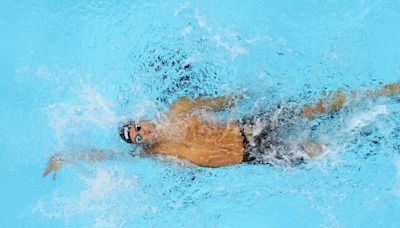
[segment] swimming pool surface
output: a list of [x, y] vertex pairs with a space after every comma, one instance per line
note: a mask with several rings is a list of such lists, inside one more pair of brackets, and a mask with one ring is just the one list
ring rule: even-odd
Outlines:
[[133, 149], [119, 138], [118, 129], [121, 122], [130, 118], [156, 118], [176, 97], [205, 95], [212, 96], [236, 93], [246, 94], [246, 99], [230, 113], [220, 118], [233, 118], [250, 114], [268, 106], [295, 98], [300, 103], [314, 101], [329, 91], [377, 88], [382, 85], [400, 80], [400, 1], [240, 1], [236, 0], [210, 1], [15, 1], [1, 0], [0, 5], [0, 203], [0, 227], [400, 227], [400, 105], [398, 97], [361, 101], [342, 112], [311, 123], [318, 127], [317, 138], [328, 145], [327, 153], [312, 162], [294, 167], [284, 167], [246, 164], [214, 169], [197, 167], [165, 158], [135, 158], [128, 161], [113, 161], [91, 164], [79, 163], [63, 167], [55, 181], [41, 176], [49, 155], [57, 151], [86, 151], [105, 148], [127, 153]]

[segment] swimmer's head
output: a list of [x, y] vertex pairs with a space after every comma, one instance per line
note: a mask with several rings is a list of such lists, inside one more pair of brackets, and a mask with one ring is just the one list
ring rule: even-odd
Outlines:
[[156, 129], [154, 124], [148, 121], [142, 121], [144, 120], [141, 121], [133, 121], [127, 124], [123, 125], [120, 129], [120, 135], [123, 140], [128, 143], [141, 144], [150, 144], [156, 141]]

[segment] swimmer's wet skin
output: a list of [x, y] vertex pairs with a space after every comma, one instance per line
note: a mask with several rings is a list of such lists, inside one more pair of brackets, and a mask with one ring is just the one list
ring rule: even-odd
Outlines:
[[[336, 92], [330, 95], [325, 98], [321, 99], [314, 105], [310, 104], [305, 105], [302, 110], [302, 114], [310, 120], [314, 119], [317, 115], [326, 114], [332, 113], [338, 111], [350, 100], [360, 96], [358, 92], [354, 90], [349, 96], [340, 91], [336, 91]], [[372, 97], [397, 95], [400, 91], [400, 80], [399, 82], [388, 84], [379, 89], [375, 90], [367, 90], [364, 95], [364, 98]]]
[[[233, 106], [244, 96], [226, 96], [209, 99], [199, 98], [192, 100], [186, 97], [180, 98], [171, 105], [170, 109], [158, 123], [143, 120], [126, 124], [120, 130], [120, 136], [126, 142], [143, 146], [145, 154], [157, 154], [174, 156], [200, 166], [211, 167], [218, 167], [238, 164], [242, 162], [276, 164], [275, 160], [282, 160], [284, 164], [297, 164], [313, 158], [323, 153], [325, 147], [317, 142], [304, 142], [299, 145], [295, 145], [295, 150], [289, 150], [289, 145], [275, 133], [279, 126], [287, 126], [286, 122], [292, 123], [298, 121], [310, 120], [319, 115], [335, 112], [340, 110], [350, 98], [358, 96], [355, 92], [349, 96], [339, 91], [325, 98], [320, 100], [314, 105], [306, 105], [298, 111], [290, 110], [284, 111], [286, 117], [272, 123], [269, 114], [259, 115], [236, 122], [220, 124], [204, 120], [197, 115], [201, 111], [218, 112]], [[47, 176], [50, 172], [54, 171], [53, 180], [57, 172], [65, 162], [69, 163], [79, 160], [91, 162], [126, 157], [126, 154], [122, 154], [111, 151], [96, 151], [89, 153], [78, 153], [74, 155], [64, 155], [56, 154], [50, 157], [48, 164], [43, 176]], [[400, 92], [400, 82], [387, 85], [380, 89], [374, 91], [370, 90], [365, 93], [365, 97], [394, 95]], [[263, 123], [261, 130], [256, 124]]]

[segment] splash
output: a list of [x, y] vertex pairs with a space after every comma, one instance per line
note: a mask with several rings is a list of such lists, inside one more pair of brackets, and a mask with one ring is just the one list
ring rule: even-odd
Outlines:
[[387, 105], [376, 105], [366, 108], [369, 110], [361, 111], [356, 108], [350, 108], [352, 114], [350, 116], [346, 113], [336, 116], [333, 119], [329, 118], [325, 122], [321, 122], [318, 127], [317, 136], [318, 140], [327, 146], [327, 151], [324, 156], [325, 157], [330, 159], [331, 161], [340, 162], [337, 155], [344, 151], [346, 151], [348, 146], [354, 144], [354, 140], [358, 137], [363, 137], [360, 136], [360, 132], [367, 127], [379, 123], [378, 118], [385, 115], [389, 114], [389, 109], [388, 111]]
[[378, 116], [388, 114], [388, 110], [386, 105], [375, 105], [377, 106], [373, 107], [373, 111], [360, 112], [358, 115], [350, 119], [347, 130], [349, 132], [359, 128], [365, 127], [366, 126], [378, 117]]
[[[207, 38], [214, 43], [209, 43], [209, 45], [214, 45], [218, 48], [222, 48], [226, 52], [228, 58], [224, 61], [234, 61], [238, 56], [247, 54], [249, 51], [246, 46], [247, 42], [243, 42], [237, 31], [231, 28], [222, 25], [214, 18], [202, 13], [196, 6], [193, 6], [186, 2], [183, 6], [182, 6], [175, 10], [174, 16], [178, 17], [185, 21], [190, 18], [191, 23], [185, 24], [183, 28], [180, 30], [182, 36], [188, 39], [192, 38], [199, 39], [200, 33], [201, 31], [201, 39]], [[193, 37], [189, 37], [190, 34]]]
[[114, 111], [113, 103], [92, 87], [88, 85], [81, 85], [81, 87], [76, 93], [73, 101], [58, 102], [45, 108], [44, 112], [48, 114], [51, 126], [54, 128], [58, 146], [63, 147], [68, 136], [75, 135], [87, 129], [87, 124], [106, 129], [110, 129], [114, 126], [118, 119]]
[[90, 217], [89, 221], [94, 221], [93, 227], [122, 227], [127, 221], [142, 213], [147, 210], [140, 205], [144, 204], [138, 200], [144, 200], [147, 196], [140, 190], [137, 177], [128, 177], [123, 174], [121, 170], [101, 168], [96, 171], [94, 178], [83, 177], [84, 190], [78, 193], [71, 193], [72, 196], [66, 196], [61, 192], [49, 197], [50, 201], [47, 199], [40, 200], [33, 209], [31, 213], [37, 213], [50, 219], [59, 219], [63, 220], [65, 224], [73, 224], [75, 220], [84, 217]]
[[[224, 48], [229, 54], [230, 61], [235, 60], [239, 55], [243, 55], [249, 52], [246, 47], [243, 46], [243, 43], [237, 32], [230, 28], [223, 27], [217, 23], [214, 25], [210, 25], [207, 23], [207, 19], [205, 15], [200, 15], [197, 9], [194, 17], [200, 29], [207, 31], [211, 38], [215, 42], [215, 46]], [[210, 20], [214, 22], [216, 20]]]

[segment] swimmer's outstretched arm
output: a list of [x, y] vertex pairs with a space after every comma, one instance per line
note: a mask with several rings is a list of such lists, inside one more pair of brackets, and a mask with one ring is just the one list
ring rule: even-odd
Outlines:
[[43, 174], [43, 177], [46, 177], [50, 172], [54, 171], [53, 180], [55, 180], [58, 170], [66, 163], [74, 164], [76, 162], [80, 161], [84, 161], [90, 163], [101, 161], [110, 160], [127, 160], [133, 157], [133, 153], [124, 153], [116, 152], [112, 150], [92, 150], [84, 152], [83, 151], [63, 153], [57, 153], [51, 156], [50, 157], [46, 168]]
[[233, 107], [238, 101], [244, 98], [244, 96], [240, 95], [233, 95], [229, 96], [222, 96], [214, 98], [207, 98], [209, 99], [199, 97], [194, 100], [194, 108], [197, 109], [206, 109], [212, 111], [221, 111], [225, 109]]
[[[321, 99], [315, 104], [308, 104], [303, 107], [302, 111], [302, 115], [310, 120], [314, 119], [317, 115], [332, 113], [338, 111], [344, 107], [346, 101], [359, 97], [359, 92], [355, 91], [348, 95], [340, 91], [336, 91], [336, 92], [323, 99]], [[395, 95], [400, 93], [400, 81], [395, 83], [386, 85], [379, 89], [375, 90], [368, 90], [362, 95], [364, 98], [382, 96], [390, 96]]]
[[229, 108], [233, 106], [240, 100], [244, 98], [244, 96], [240, 95], [233, 95], [229, 96], [222, 96], [214, 98], [204, 98], [200, 97], [195, 99], [196, 100], [192, 100], [187, 97], [182, 97], [180, 98], [171, 105], [171, 111], [172, 111], [179, 114], [197, 109], [201, 109], [211, 111], [221, 111], [225, 109]]

